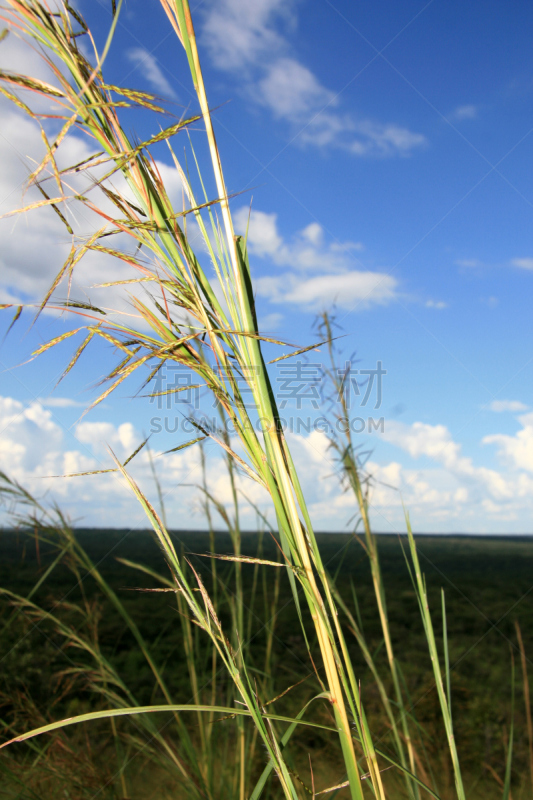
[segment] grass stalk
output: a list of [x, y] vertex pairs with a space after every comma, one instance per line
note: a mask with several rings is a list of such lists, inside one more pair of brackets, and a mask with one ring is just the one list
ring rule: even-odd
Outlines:
[[511, 722], [507, 750], [506, 766], [503, 791], [503, 796], [502, 800], [510, 800], [511, 790], [512, 763], [513, 759], [514, 731], [515, 692], [515, 667], [514, 656], [512, 649], [510, 653], [511, 657]]
[[[408, 718], [401, 689], [396, 660], [393, 648], [388, 617], [385, 590], [380, 565], [376, 538], [371, 529], [368, 508], [368, 498], [364, 488], [355, 447], [351, 436], [350, 413], [347, 403], [345, 382], [350, 379], [337, 366], [333, 344], [334, 340], [331, 315], [325, 311], [318, 326], [320, 334], [327, 342], [330, 366], [325, 370], [334, 391], [334, 397], [339, 409], [336, 415], [336, 424], [332, 429], [340, 432], [330, 436], [330, 445], [337, 454], [343, 476], [348, 486], [354, 495], [364, 531], [366, 551], [370, 563], [373, 586], [394, 690], [394, 694], [399, 713], [400, 726], [407, 749], [408, 762], [406, 758], [396, 719], [372, 658], [364, 640], [362, 628], [356, 625], [355, 620], [351, 617], [352, 629], [361, 647], [365, 658], [376, 680], [387, 715], [391, 724], [396, 750], [403, 766], [408, 767], [412, 773], [416, 775], [416, 766], [414, 749], [408, 723]], [[418, 785], [412, 783], [406, 775], [406, 786], [410, 797], [416, 800], [420, 797]]]
[[515, 627], [520, 651], [523, 685], [523, 691], [527, 726], [528, 744], [529, 766], [532, 795], [533, 797], [533, 726], [531, 710], [530, 692], [527, 665], [527, 659], [520, 626], [517, 619], [515, 622]]
[[447, 738], [453, 768], [455, 784], [458, 800], [466, 800], [462, 775], [453, 728], [451, 711], [445, 689], [430, 611], [425, 580], [421, 571], [415, 542], [408, 515], [406, 515], [406, 521], [411, 559], [413, 565], [412, 578], [417, 597], [432, 665], [436, 687]]

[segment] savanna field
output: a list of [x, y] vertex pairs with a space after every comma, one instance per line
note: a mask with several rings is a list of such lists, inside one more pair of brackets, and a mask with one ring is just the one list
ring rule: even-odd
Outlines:
[[[512, 659], [515, 663], [514, 749], [512, 773], [512, 797], [531, 797], [530, 764], [521, 656], [516, 627], [520, 626], [529, 673], [533, 618], [530, 584], [533, 554], [531, 539], [418, 536], [417, 543], [428, 585], [437, 638], [442, 636], [440, 587], [445, 589], [455, 729], [469, 798], [500, 798], [511, 732]], [[99, 661], [75, 645], [68, 635], [74, 632], [105, 658], [142, 705], [165, 702], [147, 661], [136, 645], [135, 637], [93, 574], [63, 557], [31, 598], [42, 611], [52, 612], [64, 628], [36, 611], [3, 604], [2, 631], [3, 676], [2, 721], [11, 731], [107, 706], [96, 686]], [[189, 797], [192, 790], [175, 786], [160, 747], [131, 721], [119, 719], [116, 724], [124, 743], [118, 757], [109, 721], [84, 723], [29, 746], [22, 743], [3, 755], [6, 797], [56, 797], [65, 791], [72, 797]], [[192, 686], [179, 613], [170, 594], [141, 591], [161, 586], [158, 581], [117, 559], [135, 562], [164, 576], [169, 573], [150, 532], [79, 530], [74, 533], [101, 577], [136, 623], [176, 702], [223, 700], [229, 687], [220, 669], [213, 676], [211, 652], [197, 637], [196, 697]], [[299, 625], [286, 575], [280, 573], [279, 586], [272, 571], [249, 564], [242, 571], [247, 656], [251, 674], [261, 684], [264, 701], [295, 687], [273, 704], [277, 713], [292, 716], [320, 690]], [[453, 777], [443, 744], [439, 706], [413, 586], [408, 574], [401, 541], [395, 536], [377, 536], [392, 636], [412, 717], [416, 722], [415, 735], [419, 772], [442, 798], [453, 798]], [[367, 557], [359, 541], [347, 534], [318, 534], [324, 561], [363, 632], [369, 649], [389, 692], [391, 687]], [[3, 587], [25, 598], [56, 558], [58, 549], [28, 533], [4, 530], [1, 540]], [[329, 732], [308, 728], [294, 734], [291, 766], [310, 789], [310, 756], [317, 786], [332, 786], [344, 770]], [[347, 639], [371, 727], [380, 748], [392, 754], [390, 726], [382, 710], [376, 685], [352, 634]], [[238, 742], [235, 720], [211, 723], [215, 797], [232, 797], [232, 768]], [[210, 559], [192, 555], [212, 552], [208, 533], [179, 531], [171, 536], [211, 588]], [[230, 630], [235, 592], [234, 565], [216, 562], [220, 619]], [[242, 553], [254, 557], [261, 546], [264, 558], [277, 560], [279, 551], [269, 532], [242, 535]], [[168, 714], [155, 717], [164, 737], [180, 750], [178, 738]], [[196, 721], [191, 713], [184, 718], [200, 760], [201, 744]], [[394, 798], [406, 796], [401, 783], [391, 769], [384, 776]], [[230, 535], [218, 532], [215, 539], [217, 553], [232, 553]], [[309, 717], [330, 726], [332, 714], [324, 707]], [[250, 764], [250, 778], [259, 776], [263, 760], [257, 747], [257, 765]], [[127, 794], [122, 794], [118, 770], [122, 759], [128, 763], [123, 775]], [[270, 779], [264, 797], [279, 797], [275, 779]], [[24, 781], [25, 789], [17, 788], [16, 776]], [[300, 783], [301, 797], [310, 796]]]

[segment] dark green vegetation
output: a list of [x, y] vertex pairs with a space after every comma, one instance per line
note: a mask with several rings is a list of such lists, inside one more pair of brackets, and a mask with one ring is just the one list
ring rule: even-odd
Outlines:
[[[512, 797], [531, 798], [527, 729], [516, 624], [520, 624], [527, 658], [533, 656], [533, 542], [528, 538], [416, 537], [422, 568], [426, 575], [436, 635], [442, 636], [440, 587], [445, 588], [455, 732], [468, 798], [501, 796], [511, 720], [511, 662], [516, 665]], [[80, 569], [71, 558], [60, 562], [32, 598], [38, 607], [52, 612], [67, 628], [63, 630], [31, 608], [23, 608], [1, 635], [2, 683], [2, 721], [9, 735], [54, 720], [107, 706], [95, 670], [98, 664], [67, 635], [69, 629], [91, 642], [113, 666], [141, 705], [164, 702], [151, 670], [125, 622], [90, 572]], [[118, 780], [113, 730], [109, 720], [82, 724], [2, 751], [2, 765], [13, 773], [3, 786], [7, 797], [53, 797], [68, 786], [67, 797], [147, 797], [182, 796], [165, 792], [165, 770], [158, 767], [158, 745], [130, 719], [116, 720], [128, 784], [128, 796]], [[197, 662], [199, 699], [194, 699], [180, 619], [173, 593], [135, 591], [141, 588], [159, 588], [162, 584], [117, 560], [122, 557], [168, 576], [168, 569], [150, 532], [78, 530], [75, 536], [138, 626], [176, 703], [209, 702], [213, 686], [211, 646], [205, 641], [204, 659]], [[377, 536], [394, 648], [416, 722], [418, 773], [445, 798], [453, 796], [453, 777], [420, 614], [398, 537]], [[308, 679], [273, 704], [277, 714], [293, 716], [320, 690], [301, 630], [285, 570], [242, 564], [243, 594], [247, 615], [250, 673], [261, 675], [269, 664], [269, 701], [304, 678]], [[353, 536], [324, 534], [317, 537], [324, 562], [341, 594], [360, 623], [388, 689], [386, 658], [366, 552]], [[28, 533], [4, 531], [0, 539], [0, 586], [26, 597], [57, 555], [57, 549]], [[302, 727], [294, 735], [294, 769], [309, 786], [309, 754], [317, 784], [330, 786], [342, 779], [343, 767], [330, 733]], [[391, 733], [374, 684], [354, 637], [347, 636], [349, 648], [377, 749], [388, 751]], [[224, 629], [230, 634], [235, 564], [217, 561], [217, 587], [212, 587], [211, 560], [190, 554], [189, 559], [216, 600]], [[236, 748], [236, 720], [213, 722], [219, 770]], [[281, 561], [279, 550], [271, 535], [242, 534], [242, 554], [255, 556], [261, 538], [264, 558]], [[172, 535], [178, 551], [193, 554], [210, 552], [209, 534], [181, 531]], [[216, 534], [216, 553], [234, 552], [229, 534]], [[406, 796], [392, 769], [386, 774], [392, 797]], [[218, 668], [215, 692], [222, 697], [229, 688], [227, 676]], [[193, 713], [184, 715], [194, 747], [199, 730]], [[2, 599], [2, 626], [15, 612], [5, 595]], [[333, 718], [323, 707], [310, 716], [328, 726]], [[157, 716], [157, 726], [171, 738], [168, 713]], [[266, 758], [258, 747], [256, 771], [259, 775]], [[15, 789], [15, 775], [27, 786]], [[271, 782], [271, 797], [279, 796], [275, 783]], [[312, 642], [313, 626], [305, 624]], [[280, 595], [275, 598], [278, 574]], [[272, 652], [267, 652], [272, 632]]]

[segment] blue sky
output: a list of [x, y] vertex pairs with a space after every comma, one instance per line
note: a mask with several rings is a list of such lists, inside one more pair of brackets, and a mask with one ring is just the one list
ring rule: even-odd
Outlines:
[[[353, 408], [358, 416], [384, 417], [384, 432], [359, 435], [377, 484], [371, 501], [376, 530], [403, 531], [402, 497], [418, 531], [533, 532], [533, 359], [530, 302], [533, 278], [533, 68], [531, 41], [533, 7], [527, 2], [369, 2], [252, 0], [207, 1], [192, 5], [228, 188], [241, 194], [232, 201], [236, 220], [244, 228], [251, 200], [250, 248], [262, 328], [302, 345], [312, 343], [315, 314], [332, 307], [346, 337], [339, 341], [341, 361], [356, 351], [361, 370], [384, 364], [382, 408]], [[69, 323], [45, 314], [31, 331], [25, 314], [0, 351], [2, 373], [0, 419], [0, 467], [39, 492], [50, 491], [72, 516], [87, 524], [144, 524], [125, 488], [107, 477], [48, 481], [48, 475], [109, 465], [106, 443], [127, 455], [150, 427], [154, 405], [119, 394], [78, 421], [112, 355], [103, 346], [86, 355], [83, 366], [50, 394], [73, 348], [70, 344], [22, 367], [35, 345], [66, 329]], [[131, 0], [125, 4], [106, 66], [110, 82], [160, 93], [176, 104], [177, 113], [196, 108], [182, 52], [157, 2], [147, 5]], [[29, 302], [43, 295], [62, 262], [68, 241], [45, 209], [20, 219], [0, 221], [0, 300]], [[353, 513], [351, 499], [338, 491], [323, 433], [291, 437], [318, 530], [342, 530]], [[40, 149], [38, 132], [2, 101], [0, 203], [2, 213], [20, 206], [28, 155]], [[171, 525], [203, 527], [191, 492], [177, 486], [198, 481], [197, 455], [189, 452], [161, 461]], [[0, 66], [22, 71], [40, 68], [13, 35], [0, 44]], [[111, 20], [107, 2], [79, 3], [102, 47]], [[80, 293], [110, 271], [109, 263], [91, 262], [78, 278]], [[228, 484], [215, 451], [210, 454], [210, 478], [223, 501], [228, 498]], [[153, 133], [154, 121], [131, 114], [127, 123], [141, 135]], [[177, 444], [176, 435], [153, 435], [153, 453]], [[177, 177], [162, 147], [156, 153], [171, 184]], [[134, 467], [151, 492], [146, 460]], [[70, 137], [70, 153], [86, 152], [87, 143]], [[309, 401], [302, 411], [317, 416]], [[201, 151], [199, 130], [192, 135]]]

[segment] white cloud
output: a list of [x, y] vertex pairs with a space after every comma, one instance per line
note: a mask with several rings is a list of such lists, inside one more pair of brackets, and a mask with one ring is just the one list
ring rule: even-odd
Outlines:
[[84, 407], [88, 404], [82, 402], [76, 401], [71, 398], [55, 396], [44, 398], [38, 398], [36, 402], [40, 403], [42, 406], [54, 408], [63, 408]]
[[272, 109], [276, 116], [291, 119], [299, 118], [325, 105], [335, 104], [334, 93], [322, 86], [316, 77], [308, 68], [291, 58], [280, 58], [271, 64], [265, 76], [259, 83], [260, 98], [263, 103]]
[[274, 258], [284, 248], [284, 242], [277, 229], [277, 214], [258, 211], [249, 212], [248, 208], [241, 208], [234, 214], [235, 228], [243, 233], [247, 232], [247, 244], [250, 252], [260, 257], [270, 256]]
[[520, 401], [512, 400], [494, 400], [489, 404], [488, 408], [493, 411], [498, 413], [503, 412], [519, 413], [520, 412], [526, 411], [528, 407]]
[[[384, 436], [385, 440], [403, 449], [415, 459], [423, 456], [427, 456], [442, 463], [449, 468], [457, 468], [460, 462], [460, 445], [454, 442], [448, 429], [442, 425], [432, 425], [420, 422], [416, 422], [411, 425], [396, 421], [389, 421]], [[469, 470], [468, 462], [466, 458], [462, 463], [462, 471]]]
[[512, 265], [521, 269], [529, 270], [533, 270], [533, 258], [518, 258], [512, 260], [511, 263]]
[[[145, 515], [122, 476], [116, 473], [70, 478], [52, 477], [115, 467], [107, 447], [112, 447], [118, 458], [123, 459], [130, 455], [143, 438], [128, 421], [117, 427], [107, 422], [81, 422], [73, 433], [62, 425], [59, 417], [36, 401], [26, 406], [12, 397], [0, 397], [0, 470], [19, 482], [36, 496], [41, 498], [45, 492], [56, 499], [62, 509], [79, 523], [100, 526], [146, 525]], [[162, 458], [163, 491], [168, 495], [169, 509], [176, 511], [176, 502], [182, 513], [174, 518], [182, 520], [184, 497], [176, 496], [176, 485], [185, 481], [192, 483], [199, 481], [198, 455], [185, 451]], [[150, 498], [155, 493], [146, 451], [142, 451], [128, 468]], [[190, 513], [189, 502], [194, 494], [190, 490], [185, 499], [185, 510]]]
[[[311, 223], [286, 242], [278, 230], [276, 214], [253, 210], [250, 215], [248, 208], [242, 208], [235, 213], [236, 229], [245, 232], [249, 220], [248, 245], [251, 254], [281, 267], [290, 267], [289, 271], [275, 276], [271, 272], [266, 276], [254, 275], [254, 286], [257, 294], [277, 303], [288, 303], [302, 306], [310, 310], [321, 310], [335, 302], [339, 308], [351, 309], [355, 306], [361, 309], [371, 305], [388, 303], [396, 298], [398, 287], [396, 279], [384, 272], [375, 272], [361, 269], [353, 270], [354, 253], [363, 250], [363, 244], [356, 242], [327, 243], [324, 229], [316, 222]], [[313, 272], [313, 277], [303, 277]]]
[[261, 258], [267, 258], [279, 266], [286, 266], [304, 271], [326, 270], [330, 272], [346, 271], [354, 261], [353, 253], [363, 250], [363, 245], [359, 242], [338, 242], [325, 245], [325, 231], [319, 223], [313, 222], [300, 231], [289, 241], [285, 241], [278, 230], [277, 214], [253, 210], [250, 215], [249, 208], [241, 208], [234, 215], [236, 229], [244, 233], [248, 225], [248, 247], [251, 254]]
[[392, 156], [396, 153], [404, 156], [409, 155], [414, 150], [425, 146], [429, 143], [423, 134], [414, 133], [400, 126], [388, 124], [381, 126], [375, 124], [369, 134], [369, 140], [374, 142], [375, 147], [381, 155], [388, 155]]
[[383, 439], [408, 453], [414, 459], [426, 457], [430, 464], [420, 469], [407, 468], [395, 460], [385, 465], [370, 461], [367, 468], [376, 481], [371, 496], [371, 509], [375, 529], [403, 530], [403, 501], [417, 530], [484, 532], [530, 532], [530, 522], [533, 505], [531, 498], [533, 479], [528, 473], [533, 472], [533, 413], [521, 418], [523, 429], [514, 437], [496, 435], [485, 437], [482, 444], [496, 444], [507, 467], [502, 471], [476, 466], [471, 458], [463, 456], [461, 445], [454, 441], [448, 429], [442, 425], [430, 425], [419, 422], [409, 425], [393, 421], [386, 421]]
[[483, 444], [494, 444], [498, 449], [499, 456], [509, 465], [515, 469], [522, 469], [527, 471], [533, 473], [533, 413], [530, 412], [519, 417], [522, 426], [521, 430], [517, 432], [515, 436], [511, 436], [502, 434], [495, 434], [487, 436], [483, 439]]
[[471, 104], [467, 104], [456, 107], [450, 116], [450, 118], [458, 121], [466, 119], [473, 119], [477, 118], [479, 111], [479, 107], [475, 105]]
[[[0, 302], [37, 302], [43, 298], [70, 252], [73, 239], [51, 208], [40, 208], [0, 220]], [[25, 206], [41, 197], [33, 187], [23, 196], [25, 182], [38, 161], [44, 156], [44, 147], [38, 126], [7, 102], [0, 100], [0, 112], [2, 116], [2, 136], [0, 140], [0, 162], [3, 166], [0, 176], [0, 215]], [[80, 300], [87, 300], [125, 312], [131, 312], [131, 304], [127, 293], [120, 289], [91, 289], [96, 284], [139, 276], [134, 269], [116, 259], [96, 253], [88, 253], [74, 270], [72, 277], [71, 296]], [[67, 135], [58, 151], [57, 158], [59, 168], [65, 168], [88, 158], [95, 150], [88, 140], [76, 135]], [[74, 201], [63, 205], [62, 210], [78, 235], [92, 233], [102, 226], [102, 220], [95, 214]], [[181, 181], [175, 168], [158, 161], [157, 165], [172, 200], [178, 210], [182, 210]], [[90, 183], [90, 178], [77, 176], [69, 179], [75, 190], [87, 193]], [[115, 176], [111, 185], [126, 195], [130, 192], [122, 176]], [[132, 251], [136, 248], [124, 237], [115, 237], [114, 246]], [[55, 297], [60, 300], [66, 299], [67, 289], [65, 280], [56, 290]], [[93, 193], [92, 198], [110, 212], [110, 203], [101, 194], [99, 198]], [[194, 223], [189, 232], [193, 234], [196, 229]], [[140, 290], [130, 290], [134, 294]]]
[[169, 97], [176, 97], [175, 92], [172, 86], [164, 75], [155, 57], [149, 52], [140, 46], [127, 51], [127, 58], [134, 64], [137, 71], [145, 77], [155, 91]]
[[110, 423], [106, 422], [92, 422], [87, 421], [79, 423], [76, 427], [75, 434], [79, 442], [90, 445], [94, 449], [98, 451], [107, 449], [110, 445], [113, 448], [120, 446], [120, 452], [125, 453], [129, 456], [135, 449], [140, 444], [141, 438], [136, 432], [132, 424], [128, 422], [123, 423], [117, 427]]
[[[488, 468], [475, 466], [471, 458], [463, 456], [461, 445], [454, 441], [448, 429], [442, 425], [431, 425], [419, 422], [410, 425], [390, 420], [385, 427], [384, 439], [404, 450], [415, 459], [425, 456], [443, 466], [445, 470], [457, 479], [467, 482], [467, 486], [476, 487], [478, 492], [482, 491], [497, 500], [509, 500], [513, 494], [513, 480], [504, 475]], [[488, 441], [489, 436], [483, 442]]]
[[[374, 530], [405, 531], [402, 500], [409, 511], [416, 530], [491, 532], [529, 532], [533, 503], [533, 413], [521, 417], [522, 428], [516, 436], [492, 435], [482, 442], [496, 445], [505, 465], [501, 472], [474, 465], [473, 460], [462, 455], [461, 448], [444, 425], [408, 424], [386, 421], [384, 438], [416, 459], [426, 456], [431, 463], [421, 468], [405, 467], [398, 458], [378, 463], [379, 444], [366, 468], [374, 480], [369, 505]], [[65, 429], [56, 415], [36, 401], [26, 406], [11, 397], [0, 397], [0, 469], [41, 497], [46, 490], [79, 524], [101, 526], [146, 526], [143, 511], [120, 475], [108, 474], [66, 479], [48, 477], [115, 466], [108, 451], [109, 445], [121, 460], [131, 454], [143, 437], [129, 421], [116, 426], [108, 422], [83, 420], [72, 433]], [[326, 434], [315, 429], [308, 435], [286, 433], [315, 528], [343, 530], [357, 509], [351, 492], [343, 492], [336, 474], [336, 465]], [[177, 435], [161, 433], [150, 440], [160, 478], [170, 527], [206, 527], [199, 505], [199, 494], [193, 487], [202, 480], [197, 447], [162, 456], [156, 454], [176, 444]], [[232, 499], [231, 487], [219, 448], [207, 445], [208, 482], [214, 495], [231, 511]], [[127, 468], [146, 495], [157, 503], [147, 452], [143, 449]], [[238, 474], [238, 487], [274, 521], [266, 494], [257, 484]], [[256, 525], [255, 512], [243, 503], [242, 512], [243, 524], [251, 528]]]
[[[0, 230], [2, 237], [2, 249], [0, 254], [1, 280], [4, 287], [13, 293], [19, 292], [33, 299], [46, 291], [69, 251], [69, 234], [51, 209], [44, 208], [0, 221]], [[0, 214], [32, 202], [38, 195], [31, 191], [22, 197], [24, 183], [38, 159], [44, 156], [43, 145], [38, 126], [5, 102], [2, 106], [2, 137], [0, 141], [0, 159], [4, 167], [0, 178]], [[91, 155], [84, 141], [76, 137], [68, 137], [63, 150], [66, 160], [73, 164]]]
[[372, 305], [384, 305], [397, 298], [397, 282], [393, 277], [384, 273], [351, 270], [340, 274], [322, 275], [305, 279], [291, 272], [278, 277], [264, 277], [256, 279], [255, 285], [258, 295], [266, 297], [275, 302], [299, 305], [309, 310], [320, 311], [334, 304], [341, 309], [365, 309]]
[[[52, 70], [46, 63], [35, 46], [31, 46], [23, 36], [15, 33], [12, 26], [10, 32], [1, 43], [0, 50], [0, 69], [8, 72], [31, 76], [57, 86], [57, 79]], [[51, 109], [57, 109], [56, 104], [52, 103], [49, 97], [36, 95], [33, 91], [16, 88], [16, 92], [24, 102], [30, 102], [40, 113], [50, 113]], [[52, 57], [52, 61], [61, 72], [66, 73], [65, 68], [59, 60]], [[7, 105], [8, 101], [1, 97], [0, 103]], [[4, 5], [1, 10], [6, 10]], [[50, 53], [46, 54], [50, 57]]]
[[[73, 239], [52, 209], [41, 208], [0, 220], [0, 302], [34, 302], [42, 299], [70, 252]], [[45, 154], [39, 126], [0, 95], [0, 113], [2, 121], [2, 135], [0, 139], [0, 216], [42, 198], [34, 187], [23, 195], [26, 179]], [[111, 306], [131, 313], [131, 303], [123, 290], [91, 290], [93, 284], [139, 276], [133, 269], [110, 257], [89, 253], [73, 272], [72, 295], [81, 300], [90, 299], [93, 303]], [[54, 83], [55, 79], [35, 50], [12, 34], [0, 46], [0, 65], [4, 69], [31, 74]], [[89, 158], [97, 149], [92, 140], [71, 132], [63, 141], [57, 153], [58, 168], [65, 168]], [[76, 201], [62, 205], [62, 210], [78, 235], [91, 233], [102, 226], [102, 219]], [[172, 201], [179, 212], [183, 208], [180, 178], [175, 167], [156, 161]], [[103, 196], [90, 193], [91, 182], [89, 176], [69, 175], [68, 182], [76, 191], [87, 194], [107, 211], [113, 207]], [[126, 195], [131, 194], [122, 176], [116, 174], [109, 184]], [[119, 236], [114, 239], [114, 246], [134, 251], [136, 245]], [[50, 99], [38, 100], [39, 110], [50, 112]], [[59, 130], [53, 121], [45, 124], [49, 137]], [[67, 290], [63, 283], [56, 292], [57, 299], [65, 299]], [[94, 170], [96, 178], [106, 170], [103, 166]], [[196, 229], [194, 221], [189, 232], [194, 235]], [[27, 100], [33, 108], [34, 97]], [[148, 61], [145, 70], [150, 71]]]
[[443, 301], [439, 301], [429, 300], [424, 304], [428, 308], [433, 308], [437, 310], [441, 310], [447, 308], [448, 304]]
[[68, 466], [74, 464], [76, 471], [97, 468], [97, 463], [86, 453], [77, 453], [75, 459], [64, 446], [64, 432], [54, 419], [52, 414], [36, 401], [27, 407], [11, 397], [0, 397], [0, 470], [40, 495], [46, 490], [55, 490], [60, 495], [66, 496], [67, 487], [49, 477], [64, 474], [68, 470]]
[[[36, 400], [27, 406], [13, 398], [0, 396], [0, 471], [20, 483], [38, 498], [47, 493], [50, 500], [56, 500], [63, 511], [79, 524], [109, 527], [147, 526], [145, 514], [124, 478], [118, 473], [72, 477], [53, 477], [116, 467], [109, 449], [122, 461], [129, 457], [144, 438], [130, 421], [117, 426], [105, 421], [81, 421], [72, 432], [61, 423], [60, 411], [47, 410]], [[180, 434], [163, 433], [150, 439], [171, 528], [205, 527], [205, 519], [198, 515], [200, 493], [194, 487], [201, 483], [200, 452], [195, 446], [181, 452], [158, 456], [159, 452], [175, 444]], [[214, 495], [232, 512], [233, 499], [231, 486], [221, 449], [213, 445], [207, 447], [208, 463], [207, 471], [208, 481]], [[126, 468], [149, 499], [157, 504], [155, 488], [147, 450], [143, 449]], [[266, 496], [261, 487], [239, 474], [236, 485], [267, 513]], [[243, 504], [242, 513], [243, 523], [252, 527], [256, 524], [255, 511]], [[6, 521], [5, 510], [0, 507], [0, 525]], [[190, 434], [184, 433], [182, 439], [190, 438]]]
[[414, 133], [403, 127], [392, 123], [381, 123], [367, 119], [358, 119], [348, 114], [333, 114], [329, 109], [309, 115], [309, 119], [294, 120], [304, 125], [297, 139], [303, 144], [310, 144], [323, 147], [330, 146], [345, 150], [357, 156], [387, 157], [398, 156], [410, 156], [413, 150], [427, 145], [427, 140], [422, 134]]
[[389, 157], [396, 155], [408, 156], [415, 150], [428, 144], [426, 137], [421, 134], [413, 132], [401, 126], [389, 123], [383, 124], [367, 120], [365, 120], [354, 124], [355, 139], [348, 145], [348, 149], [356, 155], [371, 155]]
[[202, 33], [203, 42], [209, 51], [212, 60], [218, 68], [228, 71], [240, 70], [256, 64], [267, 56], [285, 49], [286, 44], [283, 38], [274, 28], [274, 21], [281, 16], [286, 18], [291, 12], [292, 3], [285, 0], [256, 0], [252, 3], [245, 0], [222, 0], [222, 2], [212, 2], [205, 17]]
[[252, 3], [241, 0], [218, 0], [209, 4], [204, 20], [202, 37], [213, 61], [218, 68], [238, 76], [241, 88], [247, 98], [270, 109], [278, 119], [285, 119], [298, 133], [297, 144], [341, 148], [357, 156], [389, 157], [409, 155], [415, 150], [428, 144], [425, 137], [395, 123], [384, 123], [336, 110], [340, 104], [335, 92], [324, 86], [315, 74], [290, 53], [291, 48], [287, 39], [279, 29], [279, 20], [294, 22], [294, 4], [273, 0], [258, 0]]
[[[530, 521], [533, 508], [533, 478], [520, 468], [500, 472], [475, 465], [470, 458], [465, 457], [445, 426], [420, 423], [408, 425], [386, 421], [384, 438], [415, 458], [426, 456], [430, 461], [429, 465], [420, 469], [406, 468], [399, 459], [378, 463], [379, 447], [375, 447], [373, 459], [367, 462], [365, 469], [373, 477], [370, 498], [370, 514], [374, 530], [405, 532], [404, 506], [409, 511], [415, 530], [444, 532], [459, 531], [476, 533], [489, 532], [530, 532]], [[326, 520], [326, 529], [332, 529], [331, 520], [336, 520], [336, 530], [342, 530], [346, 521], [356, 512], [352, 493], [340, 494], [335, 467], [325, 434], [316, 431], [306, 438], [289, 434], [288, 439], [302, 477], [305, 495], [309, 498], [313, 520]], [[533, 414], [530, 420], [523, 421], [533, 425]], [[533, 461], [525, 468], [530, 472]], [[316, 492], [315, 486], [320, 485], [320, 494]]]

